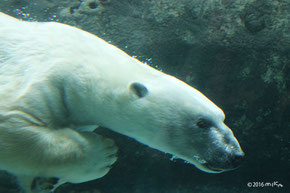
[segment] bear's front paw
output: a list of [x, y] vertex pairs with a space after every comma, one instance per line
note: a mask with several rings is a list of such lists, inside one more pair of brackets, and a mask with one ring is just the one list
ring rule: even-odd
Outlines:
[[[101, 177], [108, 173], [112, 166], [116, 161], [117, 159], [117, 155], [118, 149], [113, 140], [106, 138], [102, 136], [96, 135], [98, 136], [98, 140], [95, 141], [95, 149], [93, 149], [94, 155], [95, 153], [96, 165], [94, 165], [94, 166], [97, 171], [98, 175]], [[90, 155], [93, 157], [95, 157], [94, 156]]]
[[48, 193], [52, 192], [59, 180], [58, 178], [47, 178], [39, 177], [35, 177], [32, 182], [31, 185], [31, 192], [34, 193]]
[[109, 139], [97, 134], [90, 132], [83, 132], [82, 135], [87, 139], [87, 143], [84, 157], [83, 156], [82, 163], [77, 164], [74, 173], [75, 174], [70, 175], [70, 178], [65, 179], [66, 181], [74, 183], [79, 183], [88, 181], [100, 178], [107, 174], [116, 160], [117, 160], [117, 153], [118, 149], [113, 140]]

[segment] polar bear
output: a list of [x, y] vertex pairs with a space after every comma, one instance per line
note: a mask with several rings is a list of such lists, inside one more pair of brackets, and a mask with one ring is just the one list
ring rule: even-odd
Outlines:
[[244, 157], [244, 153], [232, 132], [224, 123], [225, 116], [222, 110], [197, 90], [176, 78], [161, 72], [139, 61], [94, 35], [71, 26], [55, 22], [25, 22], [1, 13], [0, 20], [0, 169], [5, 170], [18, 177], [20, 185], [27, 192], [47, 192], [52, 191], [58, 186], [66, 182], [79, 183], [99, 178], [105, 175], [116, 160], [117, 147], [111, 139], [107, 139], [93, 132], [99, 125], [135, 139], [140, 142], [163, 152], [169, 153], [194, 165], [205, 172], [218, 173], [236, 168]]

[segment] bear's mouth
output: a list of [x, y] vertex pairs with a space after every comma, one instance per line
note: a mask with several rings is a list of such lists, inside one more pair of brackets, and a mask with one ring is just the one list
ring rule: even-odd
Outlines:
[[203, 171], [210, 173], [219, 173], [227, 171], [230, 171], [236, 169], [236, 167], [231, 168], [229, 167], [230, 168], [225, 168], [215, 167], [208, 162], [204, 160], [201, 163], [200, 159], [198, 160], [194, 159], [199, 163], [194, 164], [195, 166]]
[[198, 155], [194, 155], [189, 158], [189, 159], [183, 156], [174, 156], [173, 154], [172, 160], [175, 159], [180, 159], [185, 160], [186, 163], [189, 163], [193, 165], [197, 168], [205, 172], [210, 173], [220, 173], [234, 169], [235, 168], [230, 169], [232, 168], [227, 169], [225, 168], [215, 167], [206, 160], [200, 156]]
[[216, 173], [220, 173], [225, 171], [227, 170], [212, 167], [207, 163], [203, 165], [205, 167], [212, 172]]
[[206, 160], [197, 155], [194, 155], [193, 158], [195, 161], [194, 165], [198, 168], [202, 170], [203, 171], [211, 173], [220, 173], [225, 171], [224, 169], [216, 168], [212, 167]]
[[196, 167], [201, 170], [208, 173], [220, 173], [226, 171], [228, 170], [226, 170], [212, 167], [207, 163], [203, 164], [195, 164]]

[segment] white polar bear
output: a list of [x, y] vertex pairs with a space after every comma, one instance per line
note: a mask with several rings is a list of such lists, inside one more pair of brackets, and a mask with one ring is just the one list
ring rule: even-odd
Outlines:
[[0, 12], [0, 163], [0, 168], [18, 176], [20, 185], [28, 192], [48, 192], [64, 182], [79, 183], [99, 178], [105, 175], [116, 160], [117, 149], [112, 140], [103, 137], [91, 131], [99, 125], [133, 138], [142, 143], [185, 160], [203, 171], [216, 173], [237, 168], [244, 155], [239, 144], [232, 132], [223, 122], [225, 117], [223, 111], [197, 90], [177, 79], [154, 69], [129, 56], [118, 48], [89, 33], [67, 25], [54, 22], [45, 23], [20, 21]]

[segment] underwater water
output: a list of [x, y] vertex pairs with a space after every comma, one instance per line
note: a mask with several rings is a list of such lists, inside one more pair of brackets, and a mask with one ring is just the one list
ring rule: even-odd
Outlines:
[[[119, 149], [118, 160], [107, 175], [99, 179], [79, 184], [63, 184], [54, 193], [235, 193], [269, 193], [290, 192], [290, 92], [289, 88], [290, 70], [290, 2], [286, 0], [243, 0], [239, 1], [225, 0], [150, 0], [146, 1], [132, 0], [64, 0], [60, 1], [54, 0], [41, 1], [37, 0], [26, 1], [16, 0], [0, 0], [0, 11], [26, 21], [55, 21], [75, 26], [89, 32], [93, 33], [128, 53], [128, 54], [153, 67], [178, 78], [202, 92], [223, 110], [226, 115], [225, 123], [231, 128], [239, 142], [246, 156], [241, 166], [234, 170], [216, 174], [202, 172], [192, 165], [180, 159], [172, 159], [172, 155], [155, 150], [128, 137], [116, 133], [101, 127], [98, 132], [105, 136], [114, 139]], [[0, 193], [14, 193], [19, 192], [15, 178], [2, 170], [0, 174]]]

